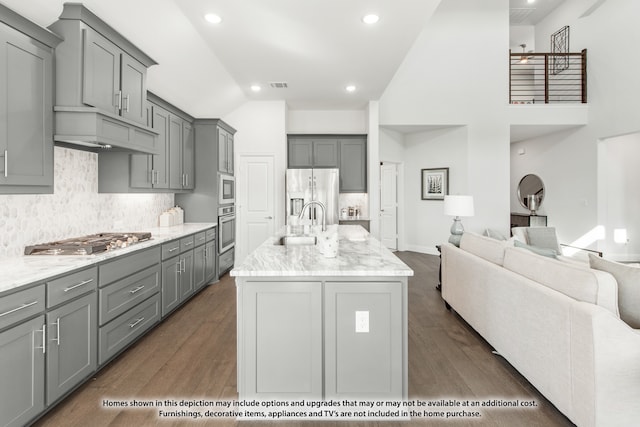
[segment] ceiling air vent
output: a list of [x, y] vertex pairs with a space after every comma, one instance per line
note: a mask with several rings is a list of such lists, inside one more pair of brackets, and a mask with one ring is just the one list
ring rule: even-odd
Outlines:
[[285, 82], [271, 82], [269, 83], [272, 88], [277, 88], [281, 89], [288, 88], [288, 84]]

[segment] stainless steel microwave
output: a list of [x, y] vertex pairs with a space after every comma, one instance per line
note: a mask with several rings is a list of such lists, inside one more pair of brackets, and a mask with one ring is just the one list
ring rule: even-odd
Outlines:
[[222, 205], [235, 204], [235, 177], [231, 175], [219, 174], [218, 178], [219, 184], [219, 190], [218, 194], [219, 200], [219, 204]]

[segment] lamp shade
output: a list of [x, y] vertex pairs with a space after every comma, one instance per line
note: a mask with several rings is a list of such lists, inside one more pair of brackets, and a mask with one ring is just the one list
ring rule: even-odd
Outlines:
[[466, 217], [470, 217], [474, 215], [473, 197], [466, 195], [446, 195], [444, 199], [444, 214], [450, 216]]

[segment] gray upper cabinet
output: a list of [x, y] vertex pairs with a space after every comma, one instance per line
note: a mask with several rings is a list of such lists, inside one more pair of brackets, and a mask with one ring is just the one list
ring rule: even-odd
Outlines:
[[218, 172], [234, 175], [234, 134], [221, 127], [220, 126], [218, 129]]
[[181, 149], [182, 163], [182, 189], [191, 190], [194, 188], [195, 169], [195, 145], [193, 125], [189, 122], [183, 120], [182, 127], [182, 145]]
[[340, 154], [340, 171], [339, 175], [340, 185], [340, 192], [345, 193], [353, 192], [358, 193], [367, 193], [367, 144], [366, 137], [358, 137], [356, 138], [348, 138], [339, 140]]
[[337, 168], [339, 165], [339, 157], [338, 140], [334, 137], [323, 137], [316, 136], [312, 137], [299, 137], [289, 138], [288, 143], [288, 168]]
[[53, 193], [53, 48], [61, 41], [58, 37], [28, 21], [0, 4], [0, 95], [0, 193]]
[[333, 138], [329, 138], [325, 139], [313, 139], [313, 167], [338, 168], [338, 141]]
[[313, 142], [310, 140], [293, 138], [295, 139], [289, 139], [288, 144], [288, 168], [313, 168]]
[[56, 49], [56, 82], [55, 118], [56, 126], [55, 141], [61, 145], [71, 145], [92, 151], [100, 151], [100, 145], [109, 145], [113, 149], [157, 154], [156, 133], [147, 125], [146, 102], [146, 84], [147, 68], [157, 63], [80, 3], [65, 3], [60, 19], [48, 27], [65, 40]]

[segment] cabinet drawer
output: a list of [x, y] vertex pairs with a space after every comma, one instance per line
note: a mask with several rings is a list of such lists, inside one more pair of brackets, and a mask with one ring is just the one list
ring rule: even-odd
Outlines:
[[93, 267], [64, 276], [47, 282], [47, 308], [52, 307], [64, 302], [68, 301], [78, 296], [94, 291], [97, 287], [98, 271], [97, 267]]
[[126, 255], [119, 257], [115, 260], [99, 266], [99, 286], [102, 287], [133, 274], [160, 262], [160, 248], [156, 246], [130, 255]]
[[181, 239], [180, 238], [180, 242], [181, 252], [193, 249], [195, 243], [194, 236], [195, 235], [190, 235], [192, 236], [185, 237]]
[[204, 231], [196, 234], [195, 235], [194, 239], [195, 241], [194, 245], [197, 246], [199, 246], [205, 243], [206, 241], [206, 232]]
[[99, 296], [100, 305], [99, 312], [99, 324], [102, 325], [112, 320], [133, 307], [153, 294], [159, 292], [160, 276], [160, 265], [158, 264], [114, 283], [106, 287], [100, 289]]
[[219, 267], [219, 271], [222, 273], [225, 272], [233, 266], [234, 260], [234, 248], [231, 249], [224, 253], [219, 255], [218, 263]]
[[137, 338], [159, 321], [160, 317], [160, 294], [155, 294], [150, 298], [119, 317], [99, 330], [99, 364], [101, 365], [124, 349]]
[[180, 251], [180, 240], [175, 240], [170, 242], [169, 242], [162, 245], [162, 260], [165, 260], [172, 257], [177, 255]]
[[0, 298], [0, 329], [21, 321], [31, 316], [44, 311], [45, 307], [45, 285], [43, 284], [38, 286], [20, 291]]
[[216, 228], [212, 228], [208, 230], [206, 230], [206, 242], [210, 242], [216, 239]]

